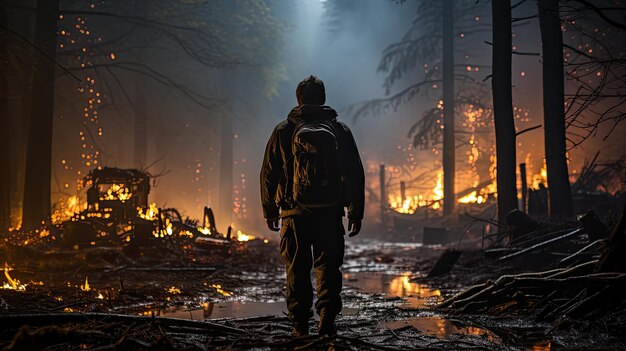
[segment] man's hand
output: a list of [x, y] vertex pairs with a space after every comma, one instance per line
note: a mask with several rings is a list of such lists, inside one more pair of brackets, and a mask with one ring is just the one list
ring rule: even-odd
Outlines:
[[276, 232], [280, 230], [279, 225], [279, 218], [268, 218], [267, 220], [266, 218], [267, 225], [270, 230]]
[[361, 225], [362, 223], [360, 219], [359, 220], [353, 219], [349, 219], [348, 227], [349, 233], [349, 237], [352, 237], [358, 235], [361, 229]]

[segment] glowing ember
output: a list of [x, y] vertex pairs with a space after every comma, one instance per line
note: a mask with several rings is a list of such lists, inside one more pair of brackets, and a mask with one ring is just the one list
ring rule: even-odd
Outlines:
[[85, 281], [84, 285], [81, 285], [80, 288], [82, 291], [90, 291], [91, 289], [88, 282], [88, 278], [87, 275]]
[[62, 201], [62, 200], [55, 204], [55, 208], [51, 216], [51, 220], [53, 224], [59, 224], [72, 218], [76, 214], [82, 211], [87, 209], [87, 203], [82, 201], [77, 195], [74, 195], [69, 197], [66, 201]]
[[4, 273], [7, 280], [7, 284], [6, 282], [2, 287], [4, 289], [8, 289], [21, 291], [25, 291], [26, 287], [26, 284], [21, 284], [19, 280], [15, 279], [14, 279], [10, 276], [9, 271], [13, 269], [8, 266], [8, 263], [5, 262], [5, 264]]
[[180, 294], [181, 292], [181, 290], [180, 289], [173, 286], [166, 290], [170, 293], [173, 294]]
[[97, 293], [99, 294], [95, 297], [98, 299], [104, 299], [104, 297], [101, 293]]
[[155, 203], [151, 203], [148, 208], [144, 211], [141, 207], [137, 207], [138, 213], [138, 217], [149, 221], [153, 221], [158, 219], [158, 208]]
[[118, 200], [123, 203], [126, 201], [130, 200], [132, 196], [132, 192], [122, 184], [112, 184], [107, 190], [105, 194], [99, 200]]
[[203, 234], [206, 235], [210, 235], [211, 233], [211, 232], [210, 228], [206, 227], [197, 227], [198, 231]]
[[471, 203], [475, 203], [480, 204], [485, 202], [487, 200], [481, 195], [477, 195], [477, 191], [473, 191], [473, 192], [465, 196], [458, 199], [458, 202], [466, 204]]
[[216, 292], [217, 292], [222, 295], [227, 297], [232, 295], [233, 294], [223, 289], [222, 288], [220, 284], [214, 284], [210, 286], [216, 290]]

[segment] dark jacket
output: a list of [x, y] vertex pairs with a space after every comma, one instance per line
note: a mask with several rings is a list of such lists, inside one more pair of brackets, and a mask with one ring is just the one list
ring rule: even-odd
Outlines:
[[292, 109], [286, 120], [276, 126], [268, 142], [266, 149], [260, 176], [261, 199], [265, 218], [270, 219], [281, 217], [285, 217], [302, 213], [302, 209], [295, 205], [291, 199], [291, 189], [287, 189], [287, 180], [293, 178], [293, 167], [292, 138], [296, 124], [303, 119], [322, 120], [331, 120], [335, 126], [342, 160], [344, 164], [350, 190], [347, 209], [349, 219], [362, 220], [364, 210], [364, 171], [355, 141], [350, 130], [344, 123], [337, 121], [337, 114], [335, 110], [327, 106], [313, 105], [303, 105]]

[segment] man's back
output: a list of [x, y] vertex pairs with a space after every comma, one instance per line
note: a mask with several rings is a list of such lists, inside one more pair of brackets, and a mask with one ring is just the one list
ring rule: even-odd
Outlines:
[[362, 165], [354, 139], [348, 126], [341, 122], [337, 121], [337, 114], [335, 110], [327, 106], [319, 105], [302, 105], [292, 109], [287, 118], [276, 126], [270, 138], [266, 149], [263, 166], [261, 173], [261, 196], [265, 218], [277, 218], [301, 213], [303, 209], [297, 206], [292, 197], [292, 189], [288, 188], [294, 176], [294, 170], [293, 137], [296, 127], [305, 120], [319, 120], [328, 121], [334, 125], [338, 144], [338, 150], [348, 182], [346, 186], [350, 188], [343, 190], [350, 193], [348, 202], [353, 205], [348, 207], [348, 218], [362, 218], [364, 206], [364, 193], [357, 190], [364, 187], [364, 177]]

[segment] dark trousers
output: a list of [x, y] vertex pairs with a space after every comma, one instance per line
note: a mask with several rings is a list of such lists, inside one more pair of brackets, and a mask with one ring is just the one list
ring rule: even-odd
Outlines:
[[340, 294], [342, 286], [342, 274], [339, 267], [343, 264], [344, 250], [344, 229], [341, 215], [334, 212], [329, 214], [305, 214], [282, 218], [280, 249], [286, 265], [287, 285], [287, 303], [290, 319], [297, 321], [307, 320], [312, 316], [313, 292], [311, 281], [311, 269], [315, 268], [316, 278], [317, 301], [315, 305], [318, 315], [325, 314], [337, 315], [341, 312], [342, 306]]

